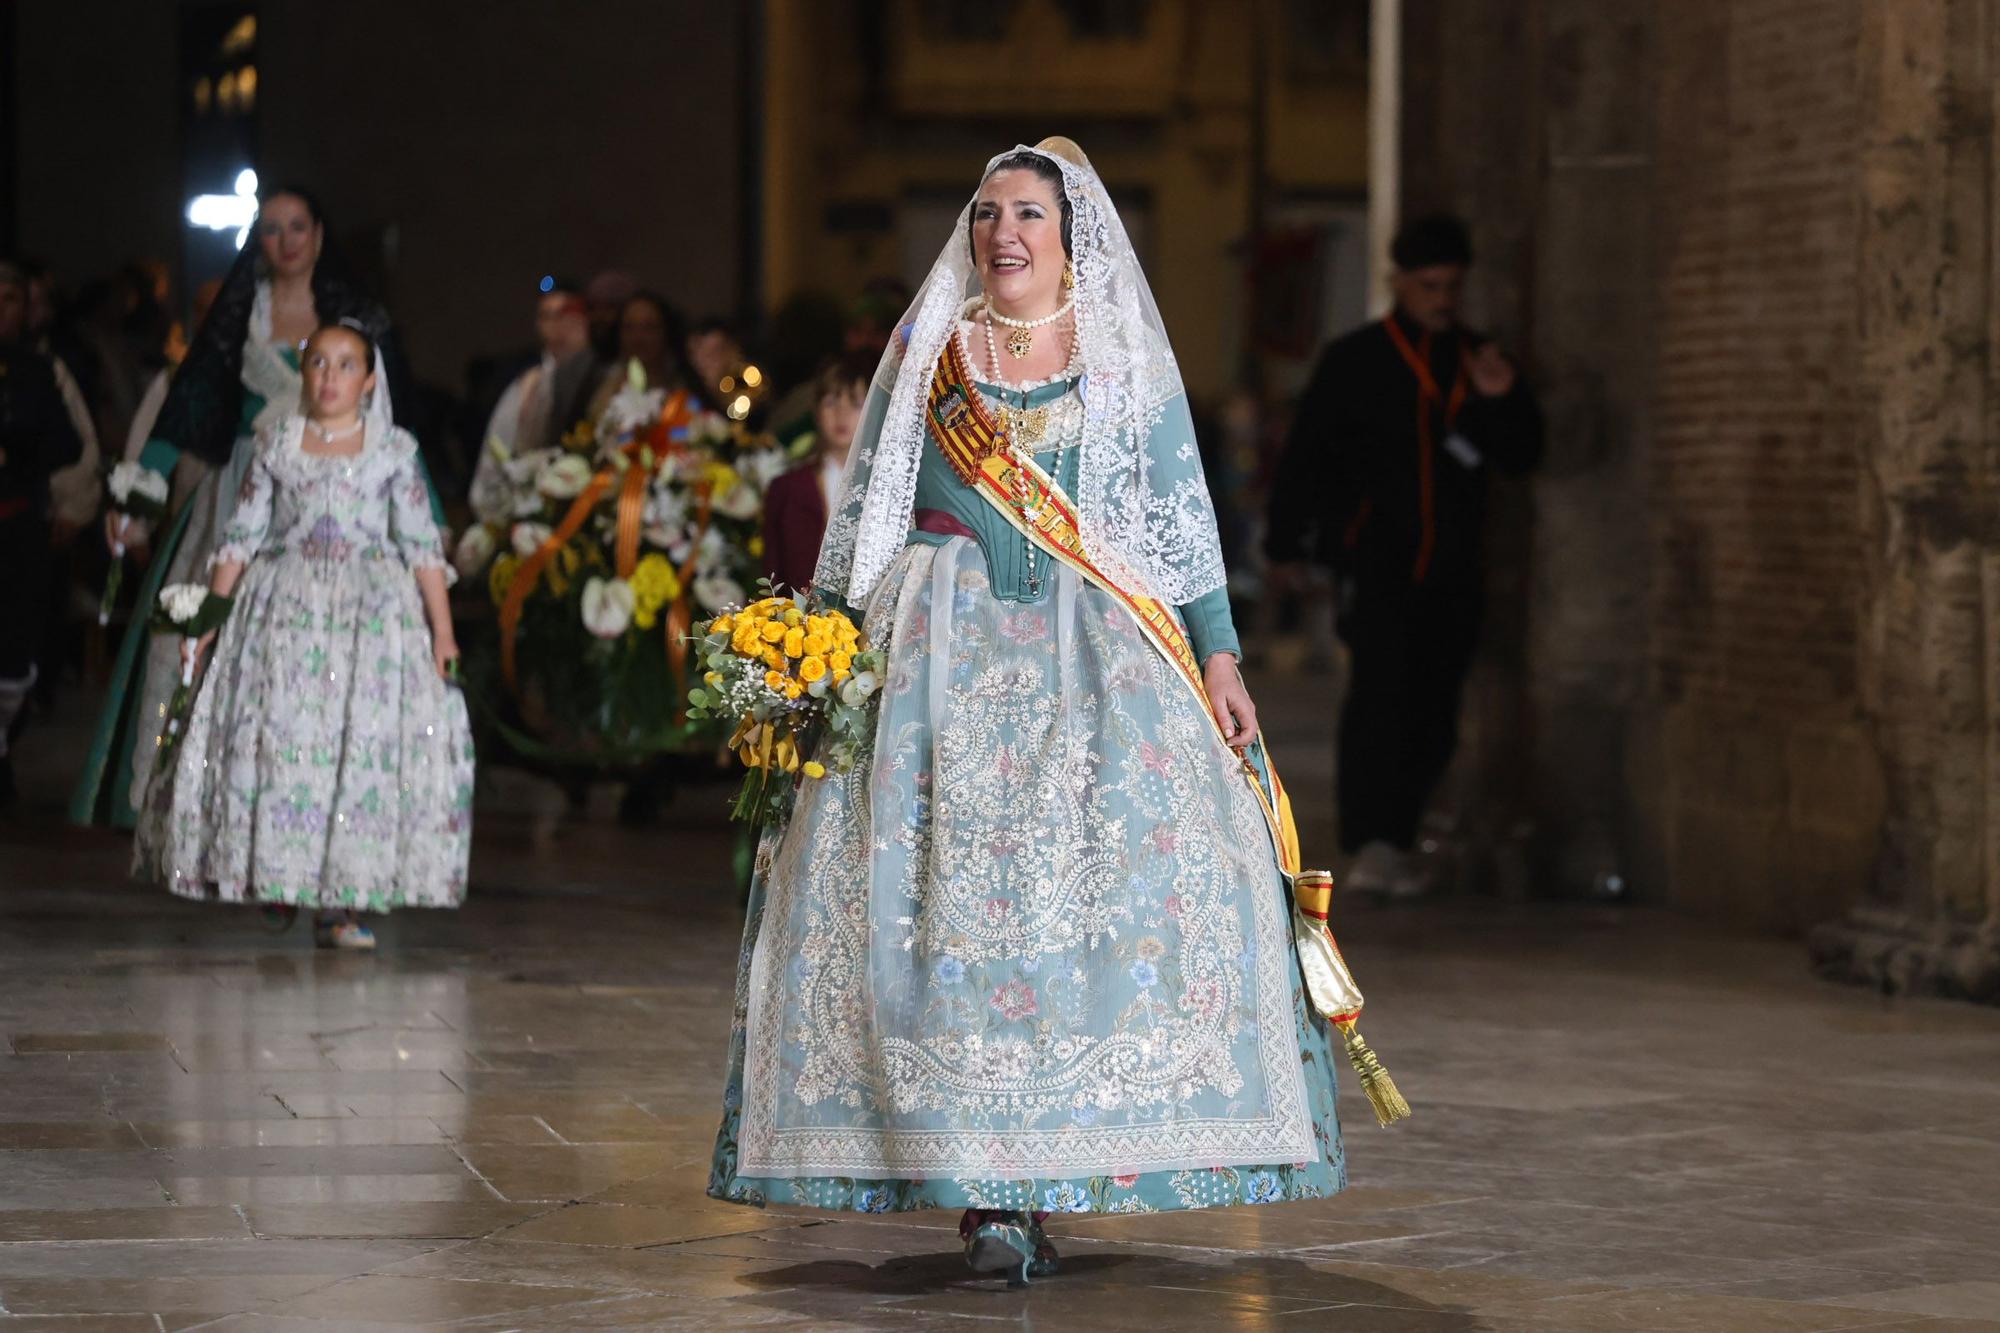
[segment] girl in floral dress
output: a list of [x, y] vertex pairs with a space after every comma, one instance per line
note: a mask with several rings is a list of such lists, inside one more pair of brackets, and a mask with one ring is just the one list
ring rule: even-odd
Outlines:
[[260, 434], [232, 517], [211, 560], [210, 592], [234, 600], [227, 623], [191, 648], [208, 662], [175, 761], [152, 778], [134, 866], [185, 897], [316, 909], [322, 947], [373, 948], [374, 937], [355, 915], [412, 906], [457, 907], [463, 900], [469, 851], [473, 753], [463, 698], [448, 678], [458, 653], [446, 593], [449, 571], [411, 435], [367, 418], [361, 408], [374, 387], [374, 347], [364, 329], [344, 323], [320, 328], [305, 345], [303, 414], [283, 418]]

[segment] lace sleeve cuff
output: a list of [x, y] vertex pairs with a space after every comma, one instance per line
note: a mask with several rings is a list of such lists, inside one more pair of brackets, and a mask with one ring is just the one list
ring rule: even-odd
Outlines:
[[447, 588], [454, 586], [459, 578], [457, 570], [445, 557], [438, 547], [428, 544], [417, 544], [407, 543], [402, 547], [405, 564], [412, 574], [425, 570], [437, 570], [442, 574]]

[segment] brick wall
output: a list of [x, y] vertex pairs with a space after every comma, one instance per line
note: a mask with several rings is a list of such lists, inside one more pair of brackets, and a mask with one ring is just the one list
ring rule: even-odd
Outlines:
[[1856, 6], [1822, 0], [1687, 0], [1661, 8], [1657, 31], [1661, 66], [1657, 150], [1658, 338], [1654, 444], [1650, 462], [1658, 579], [1650, 620], [1655, 686], [1663, 702], [1839, 717], [1852, 715], [1855, 690], [1856, 585], [1860, 567], [1853, 402], [1856, 220]]
[[[1542, 883], [1575, 889], [1614, 864], [1648, 897], [1703, 914], [1792, 932], [1843, 913], [1871, 883], [1883, 838], [1886, 800], [1879, 725], [1864, 701], [1862, 629], [1867, 613], [1859, 274], [1864, 6], [1851, 0], [1545, 0], [1504, 7], [1438, 0], [1409, 8], [1405, 156], [1426, 204], [1454, 203], [1485, 233], [1522, 239], [1494, 249], [1479, 290], [1509, 307], [1480, 313], [1501, 327], [1521, 330], [1552, 421], [1550, 463], [1534, 484], [1527, 632], [1520, 639]], [[1467, 102], [1496, 108], [1486, 120], [1462, 114]]]
[[1880, 763], [1861, 713], [1856, 680], [1863, 557], [1856, 406], [1860, 6], [1835, 0], [1686, 0], [1657, 8], [1657, 351], [1648, 473], [1652, 551], [1647, 645], [1649, 706], [1639, 724], [1657, 730], [1658, 775], [1646, 792], [1671, 899], [1693, 909], [1792, 930], [1841, 913], [1861, 894], [1871, 872], [1883, 814]]

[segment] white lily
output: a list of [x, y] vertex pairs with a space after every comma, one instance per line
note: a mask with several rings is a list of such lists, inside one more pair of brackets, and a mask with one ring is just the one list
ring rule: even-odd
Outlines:
[[571, 499], [580, 493], [591, 480], [592, 470], [588, 460], [574, 454], [565, 454], [542, 467], [535, 479], [536, 489], [544, 496], [557, 500]]
[[712, 504], [715, 512], [729, 518], [743, 520], [754, 518], [761, 508], [761, 497], [753, 486], [740, 479], [713, 497]]
[[693, 594], [697, 602], [710, 613], [719, 613], [728, 608], [742, 605], [745, 599], [744, 589], [737, 581], [722, 572], [700, 575], [693, 582]]
[[594, 577], [586, 581], [581, 598], [581, 615], [587, 629], [600, 638], [615, 638], [624, 633], [631, 622], [637, 598], [631, 584], [625, 580]]
[[515, 555], [524, 559], [532, 555], [552, 534], [552, 530], [548, 525], [537, 522], [521, 522], [515, 524], [510, 533], [510, 545]]
[[498, 544], [494, 531], [485, 524], [474, 524], [461, 535], [454, 552], [453, 563], [462, 577], [472, 577], [485, 567], [495, 554]]

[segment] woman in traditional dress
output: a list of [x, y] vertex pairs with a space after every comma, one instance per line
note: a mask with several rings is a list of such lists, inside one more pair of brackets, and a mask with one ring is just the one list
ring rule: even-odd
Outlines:
[[[399, 378], [402, 368], [384, 309], [364, 294], [330, 244], [321, 207], [306, 190], [289, 185], [266, 196], [253, 229], [254, 243], [243, 247], [173, 379], [139, 463], [174, 482], [175, 507], [157, 534], [113, 508], [105, 516], [106, 541], [115, 550], [152, 548], [151, 560], [119, 651], [86, 764], [71, 798], [71, 820], [131, 828], [143, 798], [168, 700], [179, 677], [179, 648], [173, 635], [151, 636], [147, 622], [161, 585], [201, 579], [218, 533], [228, 522], [259, 430], [300, 409], [302, 343], [320, 324], [345, 318], [360, 322], [382, 355], [372, 413], [383, 427], [393, 422], [392, 402], [412, 402]], [[433, 491], [433, 516], [444, 521]]]
[[957, 1208], [971, 1266], [1022, 1282], [1056, 1267], [1041, 1221], [1058, 1212], [1139, 1212], [1320, 1198], [1345, 1185], [1327, 1026], [1307, 1003], [1266, 795], [1251, 768], [1256, 713], [1240, 679], [1215, 522], [1177, 365], [1134, 251], [1097, 175], [1072, 142], [1056, 139], [995, 158], [883, 359], [817, 568], [815, 589], [859, 609], [889, 663], [871, 755], [846, 774], [804, 784], [788, 823], [764, 837], [749, 902], [730, 1073], [709, 1193], [718, 1198], [855, 1211]]

